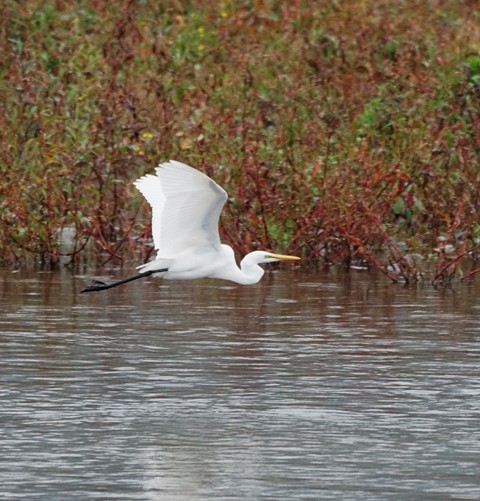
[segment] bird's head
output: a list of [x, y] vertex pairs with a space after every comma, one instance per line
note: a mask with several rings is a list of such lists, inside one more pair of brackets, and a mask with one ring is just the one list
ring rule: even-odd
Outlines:
[[238, 283], [252, 284], [258, 282], [264, 274], [264, 269], [258, 265], [280, 261], [296, 261], [300, 259], [300, 257], [277, 254], [266, 251], [255, 251], [246, 255], [240, 263], [241, 272], [248, 278]]
[[298, 257], [273, 253], [265, 251], [254, 251], [247, 256], [251, 256], [251, 259], [258, 264], [269, 263], [280, 261], [296, 261], [302, 259]]

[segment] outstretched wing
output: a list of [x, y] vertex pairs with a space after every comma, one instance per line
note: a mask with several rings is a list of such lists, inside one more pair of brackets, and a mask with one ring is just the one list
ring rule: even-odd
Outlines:
[[220, 249], [220, 240], [218, 230], [218, 222], [221, 211], [228, 197], [227, 193], [210, 178], [197, 170], [182, 163], [172, 160], [166, 163], [160, 164], [156, 169], [156, 175], [147, 175], [140, 178], [134, 183], [152, 207], [152, 232], [155, 248], [159, 252], [159, 256], [167, 258], [172, 257], [187, 249], [199, 248], [198, 250], [209, 248]]

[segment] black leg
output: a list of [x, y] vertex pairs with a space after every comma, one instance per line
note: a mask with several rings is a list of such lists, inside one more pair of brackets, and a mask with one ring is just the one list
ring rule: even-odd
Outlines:
[[147, 271], [125, 279], [115, 282], [109, 284], [99, 281], [95, 281], [96, 285], [89, 286], [84, 289], [80, 291], [81, 293], [88, 292], [99, 291], [109, 289], [128, 282], [146, 277], [156, 273], [159, 273], [168, 271], [168, 267], [164, 269], [154, 270]]

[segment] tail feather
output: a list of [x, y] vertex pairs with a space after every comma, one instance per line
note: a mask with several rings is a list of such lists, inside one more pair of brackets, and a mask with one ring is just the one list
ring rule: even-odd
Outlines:
[[141, 270], [141, 272], [145, 272], [157, 270], [162, 269], [168, 269], [172, 260], [170, 259], [156, 259], [144, 264], [137, 267], [137, 270]]

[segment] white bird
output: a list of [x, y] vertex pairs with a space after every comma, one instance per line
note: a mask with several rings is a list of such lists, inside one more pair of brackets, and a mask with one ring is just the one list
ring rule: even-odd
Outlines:
[[142, 271], [135, 276], [109, 284], [97, 281], [95, 285], [88, 287], [80, 292], [88, 292], [108, 289], [127, 282], [148, 276], [160, 276], [166, 279], [194, 279], [206, 277], [223, 279], [246, 285], [256, 283], [263, 277], [264, 269], [258, 265], [282, 260], [291, 261], [300, 259], [299, 257], [276, 254], [266, 251], [254, 251], [245, 256], [238, 267], [235, 261], [234, 252], [230, 246], [221, 243], [218, 230], [219, 217], [228, 196], [224, 189], [203, 173], [176, 160], [158, 165], [155, 175], [145, 175], [133, 183], [152, 207], [152, 234], [157, 255], [155, 260], [138, 267]]

